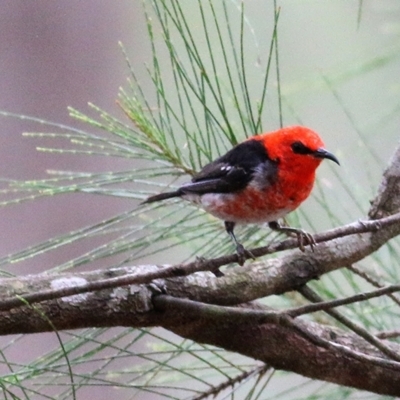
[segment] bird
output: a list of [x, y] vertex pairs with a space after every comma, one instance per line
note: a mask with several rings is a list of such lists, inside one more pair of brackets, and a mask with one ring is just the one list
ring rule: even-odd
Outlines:
[[234, 233], [235, 224], [258, 224], [267, 223], [271, 230], [297, 236], [299, 247], [304, 252], [304, 244], [310, 245], [312, 250], [315, 243], [313, 236], [304, 230], [282, 225], [278, 221], [299, 207], [301, 203], [309, 197], [315, 181], [316, 169], [325, 158], [340, 165], [339, 160], [331, 152], [327, 151], [319, 134], [305, 126], [288, 126], [274, 131], [255, 135], [236, 145], [225, 154], [206, 165], [186, 183], [173, 191], [156, 194], [147, 198], [142, 204], [147, 204], [178, 197], [197, 205], [215, 217], [224, 221], [225, 229], [235, 244], [239, 262], [242, 265], [247, 257], [252, 257], [251, 253], [238, 241]]

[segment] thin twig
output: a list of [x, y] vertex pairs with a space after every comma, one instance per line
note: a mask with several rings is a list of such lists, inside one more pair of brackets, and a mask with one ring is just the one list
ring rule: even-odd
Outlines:
[[[200, 259], [187, 264], [180, 264], [172, 266], [160, 266], [160, 270], [139, 274], [127, 275], [99, 280], [84, 283], [80, 285], [56, 289], [44, 290], [40, 292], [23, 294], [19, 293], [20, 297], [30, 304], [98, 290], [106, 289], [135, 284], [146, 284], [156, 279], [162, 279], [181, 276], [185, 276], [202, 271], [217, 271], [219, 267], [232, 263], [236, 263], [239, 261], [237, 253], [209, 260]], [[350, 235], [376, 231], [380, 229], [400, 222], [400, 212], [378, 220], [359, 221], [321, 233], [314, 235], [315, 242], [319, 243]], [[253, 256], [258, 257], [269, 254], [298, 247], [298, 240], [290, 238], [277, 243], [273, 243], [267, 246], [254, 249], [250, 249], [249, 253]], [[0, 311], [5, 311], [24, 305], [18, 297], [14, 296], [0, 301]]]
[[[360, 234], [370, 232], [375, 232], [382, 228], [387, 227], [400, 222], [400, 212], [386, 217], [375, 220], [358, 221], [317, 234], [313, 235], [314, 240], [317, 244], [353, 234]], [[298, 243], [297, 239], [287, 239], [280, 242], [271, 244], [267, 246], [261, 247], [254, 249], [250, 249], [250, 252], [253, 256], [258, 257], [269, 254], [298, 247]]]
[[201, 400], [205, 399], [210, 396], [214, 396], [214, 397], [222, 391], [231, 386], [233, 387], [236, 383], [242, 382], [244, 380], [256, 375], [261, 375], [268, 371], [271, 367], [265, 364], [244, 372], [240, 374], [233, 378], [227, 380], [216, 386], [212, 387], [198, 396], [193, 397], [192, 400]]
[[377, 332], [375, 336], [381, 339], [383, 339], [396, 338], [400, 336], [400, 330], [392, 330], [388, 331]]
[[[376, 287], [381, 288], [385, 286], [383, 285], [364, 271], [360, 270], [360, 269], [353, 265], [347, 267], [347, 270], [348, 269], [365, 280], [372, 285]], [[387, 293], [388, 297], [392, 299], [396, 304], [400, 306], [400, 299], [398, 299], [395, 295]]]
[[[286, 310], [286, 311], [290, 316], [295, 317], [306, 314], [319, 311], [326, 311], [333, 308], [341, 306], [355, 303], [390, 294], [391, 293], [400, 291], [400, 285], [388, 285], [390, 286], [383, 287], [379, 289], [368, 292], [366, 292], [351, 296], [345, 298], [326, 301], [322, 301], [322, 299], [316, 303], [311, 304]], [[303, 294], [302, 289], [298, 290]]]

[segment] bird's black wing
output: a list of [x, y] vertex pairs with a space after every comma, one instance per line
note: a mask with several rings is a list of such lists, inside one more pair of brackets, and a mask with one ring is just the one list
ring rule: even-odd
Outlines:
[[223, 156], [208, 164], [197, 174], [193, 177], [192, 182], [182, 186], [179, 191], [183, 194], [188, 193], [198, 194], [213, 193], [227, 193], [239, 191], [245, 188], [255, 175], [262, 185], [261, 180], [265, 180], [265, 183], [271, 183], [276, 175], [277, 167], [277, 163], [271, 160], [268, 156], [267, 150], [261, 142], [256, 140], [248, 140], [236, 146]]

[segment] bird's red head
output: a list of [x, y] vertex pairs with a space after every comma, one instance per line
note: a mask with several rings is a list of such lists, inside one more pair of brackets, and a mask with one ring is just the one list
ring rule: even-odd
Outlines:
[[[265, 148], [269, 158], [277, 163], [277, 178], [274, 187], [275, 192], [285, 199], [291, 199], [292, 204], [289, 208], [294, 209], [310, 195], [314, 182], [316, 169], [324, 158], [329, 159], [339, 164], [337, 158], [331, 153], [324, 149], [324, 143], [317, 133], [308, 128], [300, 126], [293, 126], [280, 129], [276, 131], [255, 136], [252, 138], [260, 141]], [[278, 199], [277, 202], [282, 202], [282, 199]]]
[[293, 173], [299, 174], [298, 176], [314, 174], [316, 169], [324, 158], [329, 159], [339, 164], [337, 158], [331, 153], [325, 150], [323, 141], [317, 133], [307, 127], [299, 126], [290, 126], [273, 132], [261, 134], [253, 137], [253, 139], [260, 140], [267, 150], [268, 156], [279, 164], [281, 170], [289, 170]]

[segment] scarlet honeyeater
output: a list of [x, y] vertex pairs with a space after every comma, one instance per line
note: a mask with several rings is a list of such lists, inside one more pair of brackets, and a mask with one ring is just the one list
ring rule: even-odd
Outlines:
[[161, 193], [150, 197], [143, 203], [150, 203], [175, 197], [180, 197], [195, 203], [214, 216], [225, 221], [225, 229], [235, 242], [239, 256], [249, 255], [234, 235], [235, 223], [268, 223], [271, 229], [296, 234], [302, 249], [304, 240], [310, 245], [314, 244], [312, 236], [300, 229], [281, 226], [277, 221], [296, 208], [310, 195], [315, 179], [315, 171], [323, 159], [329, 159], [339, 164], [338, 159], [331, 153], [324, 149], [323, 141], [317, 133], [303, 126], [291, 126], [274, 131], [253, 136], [234, 147], [224, 155], [207, 165], [197, 174], [193, 176], [192, 181], [171, 192]]

